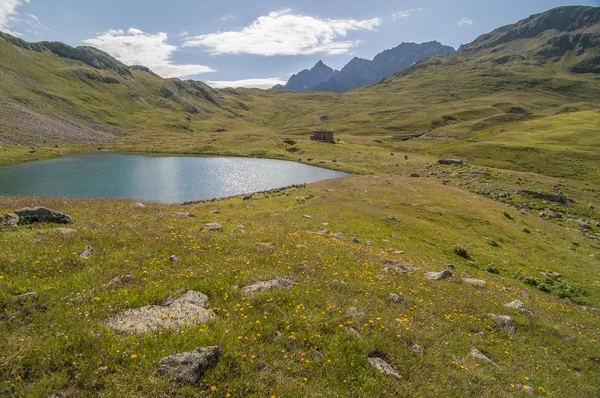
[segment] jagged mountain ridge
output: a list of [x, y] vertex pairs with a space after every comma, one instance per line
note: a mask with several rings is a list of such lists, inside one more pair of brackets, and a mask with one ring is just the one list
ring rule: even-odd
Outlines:
[[306, 69], [296, 74], [292, 75], [286, 85], [277, 85], [272, 88], [276, 90], [291, 90], [299, 92], [304, 92], [309, 91], [318, 84], [328, 81], [340, 72], [327, 66], [320, 60], [311, 70]]
[[[423, 59], [432, 56], [451, 54], [456, 51], [452, 48], [435, 41], [418, 44], [414, 43], [403, 43], [394, 48], [386, 50], [379, 54], [372, 60], [355, 57], [339, 72], [335, 71], [326, 79], [315, 79], [309, 80], [308, 77], [314, 75], [313, 70], [318, 66], [325, 67], [321, 60], [311, 71], [305, 70], [293, 76], [285, 86], [278, 85], [272, 88], [276, 90], [286, 89], [300, 92], [311, 91], [324, 91], [342, 93], [374, 83], [382, 79], [389, 77]], [[303, 79], [302, 84], [298, 84], [299, 77]]]

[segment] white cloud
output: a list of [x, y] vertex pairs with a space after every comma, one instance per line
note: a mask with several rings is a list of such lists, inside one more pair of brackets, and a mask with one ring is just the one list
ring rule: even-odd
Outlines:
[[25, 3], [30, 3], [30, 0], [0, 0], [0, 31], [15, 35], [20, 36], [20, 34], [16, 32], [11, 31], [11, 29], [19, 20], [17, 9], [20, 6]]
[[287, 81], [279, 78], [263, 78], [261, 79], [248, 79], [233, 81], [208, 81], [207, 84], [214, 88], [229, 88], [227, 87], [237, 88], [241, 87], [248, 88], [255, 88], [268, 89], [278, 84], [285, 85]]
[[396, 12], [392, 13], [392, 21], [398, 21], [398, 20], [407, 18], [411, 15], [410, 12], [411, 11], [398, 11], [400, 12]]
[[148, 67], [161, 76], [166, 78], [175, 77], [185, 77], [210, 72], [214, 72], [214, 70], [207, 66], [191, 64], [175, 64], [172, 58], [178, 47], [167, 43], [168, 35], [165, 33], [150, 34], [134, 28], [130, 28], [127, 32], [120, 30], [109, 30], [92, 39], [83, 40], [87, 44], [96, 47], [110, 54], [124, 63], [128, 65], [142, 65]]
[[460, 26], [467, 25], [471, 25], [473, 24], [473, 20], [469, 19], [465, 17], [464, 16], [461, 20], [457, 21], [457, 25]]
[[189, 47], [207, 47], [212, 54], [250, 54], [267, 56], [282, 55], [307, 55], [320, 53], [335, 54], [344, 54], [361, 42], [355, 41], [341, 41], [337, 39], [347, 36], [350, 31], [374, 31], [383, 22], [378, 18], [363, 20], [347, 19], [343, 20], [323, 19], [307, 16], [290, 14], [290, 10], [283, 10], [259, 17], [250, 25], [239, 31], [218, 32], [189, 38], [185, 41], [184, 46]]

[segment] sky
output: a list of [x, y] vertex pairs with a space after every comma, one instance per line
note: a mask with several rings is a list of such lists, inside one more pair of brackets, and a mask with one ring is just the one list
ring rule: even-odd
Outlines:
[[600, 6], [600, 0], [571, 1], [567, 0], [372, 0], [366, 1], [344, 0], [261, 0], [104, 0], [100, 1], [62, 0], [0, 0], [0, 30], [28, 41], [60, 41], [74, 46], [87, 45], [101, 49], [128, 65], [142, 64], [165, 78], [174, 77], [204, 81], [214, 87], [249, 87], [268, 88], [276, 84], [284, 84], [292, 74], [311, 67], [320, 60], [335, 69], [340, 69], [354, 57], [371, 59], [380, 52], [406, 42], [420, 43], [433, 40], [457, 48], [498, 27], [513, 23], [530, 15], [565, 5], [585, 5]]

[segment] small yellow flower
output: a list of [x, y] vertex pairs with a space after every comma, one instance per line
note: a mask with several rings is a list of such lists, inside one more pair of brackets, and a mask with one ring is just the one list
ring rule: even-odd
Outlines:
[[137, 358], [137, 354], [132, 354], [131, 353], [130, 358], [133, 359]]
[[211, 391], [216, 391], [217, 387], [213, 385], [212, 387], [211, 385], [211, 389], [210, 387]]

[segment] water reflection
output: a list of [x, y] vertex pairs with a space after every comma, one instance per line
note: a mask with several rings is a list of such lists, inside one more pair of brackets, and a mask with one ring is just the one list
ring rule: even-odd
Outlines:
[[292, 162], [264, 159], [209, 157], [161, 157], [119, 154], [88, 154], [0, 167], [0, 195], [39, 195], [46, 196], [126, 198], [168, 203], [176, 203], [249, 193], [296, 184], [307, 183], [328, 179], [341, 177], [348, 174]]

